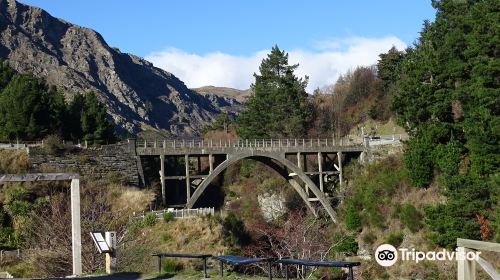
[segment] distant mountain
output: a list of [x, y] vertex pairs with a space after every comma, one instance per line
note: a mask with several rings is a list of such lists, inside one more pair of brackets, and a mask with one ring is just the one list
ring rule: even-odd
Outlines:
[[135, 133], [148, 128], [159, 130], [172, 135], [196, 135], [203, 126], [211, 122], [216, 115], [223, 111], [233, 113], [239, 102], [234, 98], [207, 92], [202, 94], [187, 88], [183, 82], [172, 74], [156, 67], [149, 62], [139, 57], [121, 52], [116, 48], [111, 48], [97, 31], [69, 23], [53, 17], [42, 9], [22, 4], [12, 0], [0, 0], [0, 59], [6, 59], [13, 68], [20, 72], [31, 72], [36, 76], [44, 79], [51, 85], [55, 85], [66, 93], [69, 99], [74, 93], [93, 91], [99, 96], [99, 100], [108, 107], [108, 113], [121, 133]]
[[240, 102], [241, 103], [245, 102], [247, 98], [251, 95], [251, 89], [241, 90], [232, 88], [222, 87], [209, 86], [205, 86], [203, 87], [197, 88], [193, 88], [193, 90], [201, 94], [208, 94], [220, 96], [222, 97], [233, 98]]

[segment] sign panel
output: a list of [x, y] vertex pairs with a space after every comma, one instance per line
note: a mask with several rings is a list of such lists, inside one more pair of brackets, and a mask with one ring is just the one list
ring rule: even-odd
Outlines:
[[112, 250], [106, 241], [104, 236], [103, 232], [91, 232], [90, 234], [100, 253], [105, 253], [112, 252]]

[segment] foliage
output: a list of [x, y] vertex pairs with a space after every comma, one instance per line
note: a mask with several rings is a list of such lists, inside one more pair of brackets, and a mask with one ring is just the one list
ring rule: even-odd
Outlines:
[[229, 126], [233, 124], [234, 122], [233, 117], [228, 114], [227, 112], [223, 112], [215, 117], [213, 123], [202, 128], [201, 133], [203, 135], [204, 135], [209, 131], [217, 130], [221, 130], [225, 132], [226, 133], [228, 133]]
[[288, 54], [278, 48], [278, 46], [274, 46], [267, 58], [263, 59], [259, 68], [260, 75], [254, 73], [255, 81], [251, 86], [252, 90], [252, 94], [248, 99], [246, 103], [246, 110], [240, 114], [237, 120], [238, 126], [237, 131], [239, 136], [246, 139], [259, 138], [274, 138], [297, 137], [305, 135], [308, 122], [310, 118], [312, 108], [305, 91], [308, 81], [308, 77], [303, 78], [297, 78], [294, 73], [298, 65], [288, 65]]
[[377, 87], [377, 95], [375, 104], [370, 108], [369, 115], [372, 119], [379, 120], [386, 120], [393, 115], [390, 105], [393, 96], [398, 93], [399, 85], [399, 81], [401, 77], [401, 64], [404, 58], [404, 52], [398, 50], [393, 46], [388, 52], [379, 55], [380, 58], [377, 64], [377, 76], [379, 80]]
[[39, 140], [48, 135], [56, 135], [62, 138], [74, 140], [115, 141], [115, 137], [112, 124], [106, 117], [106, 109], [99, 103], [95, 94], [91, 93], [84, 95], [76, 94], [71, 102], [67, 103], [63, 93], [56, 88], [47, 86], [45, 82], [36, 78], [31, 74], [19, 74], [12, 70], [6, 62], [0, 61], [0, 140]]
[[149, 213], [148, 213], [144, 216], [143, 221], [144, 226], [150, 227], [154, 226], [157, 222], [157, 217], [155, 213], [151, 212]]
[[335, 234], [333, 238], [333, 243], [336, 245], [333, 247], [333, 251], [338, 253], [342, 253], [349, 256], [356, 255], [357, 252], [359, 248], [358, 244], [356, 241], [353, 237], [342, 232], [338, 232], [340, 233]]
[[430, 239], [440, 245], [451, 247], [456, 241], [456, 237], [477, 239], [481, 238], [480, 225], [477, 216], [490, 217], [498, 216], [498, 210], [492, 208], [491, 200], [498, 187], [494, 178], [498, 175], [500, 168], [500, 147], [498, 143], [500, 117], [499, 112], [500, 90], [498, 48], [500, 41], [495, 23], [500, 20], [497, 1], [458, 1], [445, 0], [432, 2], [437, 11], [435, 22], [425, 22], [420, 37], [414, 46], [408, 49], [400, 66], [401, 80], [399, 84], [398, 93], [394, 98], [393, 107], [398, 115], [398, 121], [409, 133], [412, 137], [407, 146], [406, 159], [410, 180], [415, 186], [426, 187], [431, 183], [434, 172], [441, 176], [445, 192], [448, 199], [447, 203], [426, 209], [426, 222], [434, 232]]
[[355, 209], [353, 205], [352, 205], [347, 208], [346, 212], [345, 221], [346, 228], [353, 231], [360, 231], [362, 227], [362, 222], [361, 217], [357, 210]]
[[[366, 171], [351, 182], [354, 186], [345, 203], [346, 214], [345, 219], [346, 227], [349, 223], [348, 229], [355, 230], [360, 228], [360, 226], [375, 226], [381, 228], [385, 227], [384, 223], [386, 212], [385, 207], [390, 204], [392, 195], [397, 188], [406, 181], [406, 170], [397, 157], [390, 157], [380, 162], [371, 164], [366, 167]], [[359, 169], [353, 172], [361, 172]], [[362, 224], [359, 224], [358, 216]]]
[[400, 211], [399, 216], [401, 223], [409, 229], [410, 231], [415, 232], [419, 231], [421, 227], [421, 215], [415, 207], [411, 204], [403, 204]]
[[230, 243], [240, 246], [243, 246], [249, 244], [251, 240], [250, 236], [248, 233], [242, 220], [237, 217], [234, 213], [230, 212], [224, 220], [222, 224], [223, 225], [224, 235], [229, 238]]
[[403, 241], [404, 237], [403, 233], [401, 232], [391, 232], [387, 238], [386, 242], [389, 244], [390, 244], [397, 248], [398, 247], [400, 246]]
[[171, 212], [164, 212], [163, 215], [163, 220], [166, 224], [167, 223], [171, 221], [175, 220], [175, 214]]
[[174, 259], [168, 258], [164, 258], [162, 261], [162, 266], [161, 264], [162, 270], [163, 272], [168, 273], [173, 273], [178, 271], [182, 269], [183, 268], [179, 265], [177, 263]]

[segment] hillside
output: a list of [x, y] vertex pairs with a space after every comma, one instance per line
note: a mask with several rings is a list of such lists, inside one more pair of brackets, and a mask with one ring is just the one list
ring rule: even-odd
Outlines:
[[99, 33], [93, 30], [72, 24], [63, 20], [53, 17], [42, 9], [22, 4], [13, 0], [0, 0], [0, 59], [6, 59], [11, 67], [20, 72], [31, 72], [37, 77], [45, 79], [49, 85], [54, 85], [66, 93], [66, 98], [70, 100], [75, 93], [95, 92], [106, 107], [109, 115], [120, 132], [136, 133], [146, 127], [160, 130], [177, 135], [194, 135], [222, 111], [233, 111], [232, 106], [238, 102], [231, 98], [208, 94], [200, 94], [187, 88], [185, 84], [172, 74], [155, 67], [149, 62], [139, 57], [121, 52], [116, 48], [110, 47]]
[[242, 90], [231, 88], [225, 87], [207, 86], [203, 86], [205, 87], [195, 88], [191, 89], [201, 94], [206, 94], [215, 95], [232, 99], [236, 99], [237, 101], [241, 103], [245, 102], [247, 98], [251, 95], [251, 89]]

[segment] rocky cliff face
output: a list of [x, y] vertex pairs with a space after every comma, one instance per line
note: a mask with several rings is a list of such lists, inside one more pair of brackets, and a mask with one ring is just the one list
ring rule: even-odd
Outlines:
[[196, 135], [200, 129], [222, 111], [233, 111], [237, 101], [228, 97], [205, 94], [200, 94], [187, 88], [183, 82], [170, 73], [155, 67], [149, 62], [139, 57], [121, 52], [117, 49], [109, 47], [100, 34], [93, 30], [72, 24], [53, 17], [41, 9], [25, 5], [12, 0], [0, 0], [0, 58], [6, 59], [13, 68], [20, 72], [31, 72], [36, 76], [45, 79], [51, 85], [55, 85], [66, 93], [69, 99], [75, 93], [92, 91], [98, 94], [100, 101], [108, 107], [108, 111], [119, 131], [134, 133], [144, 129], [155, 129], [162, 130], [172, 135]]

